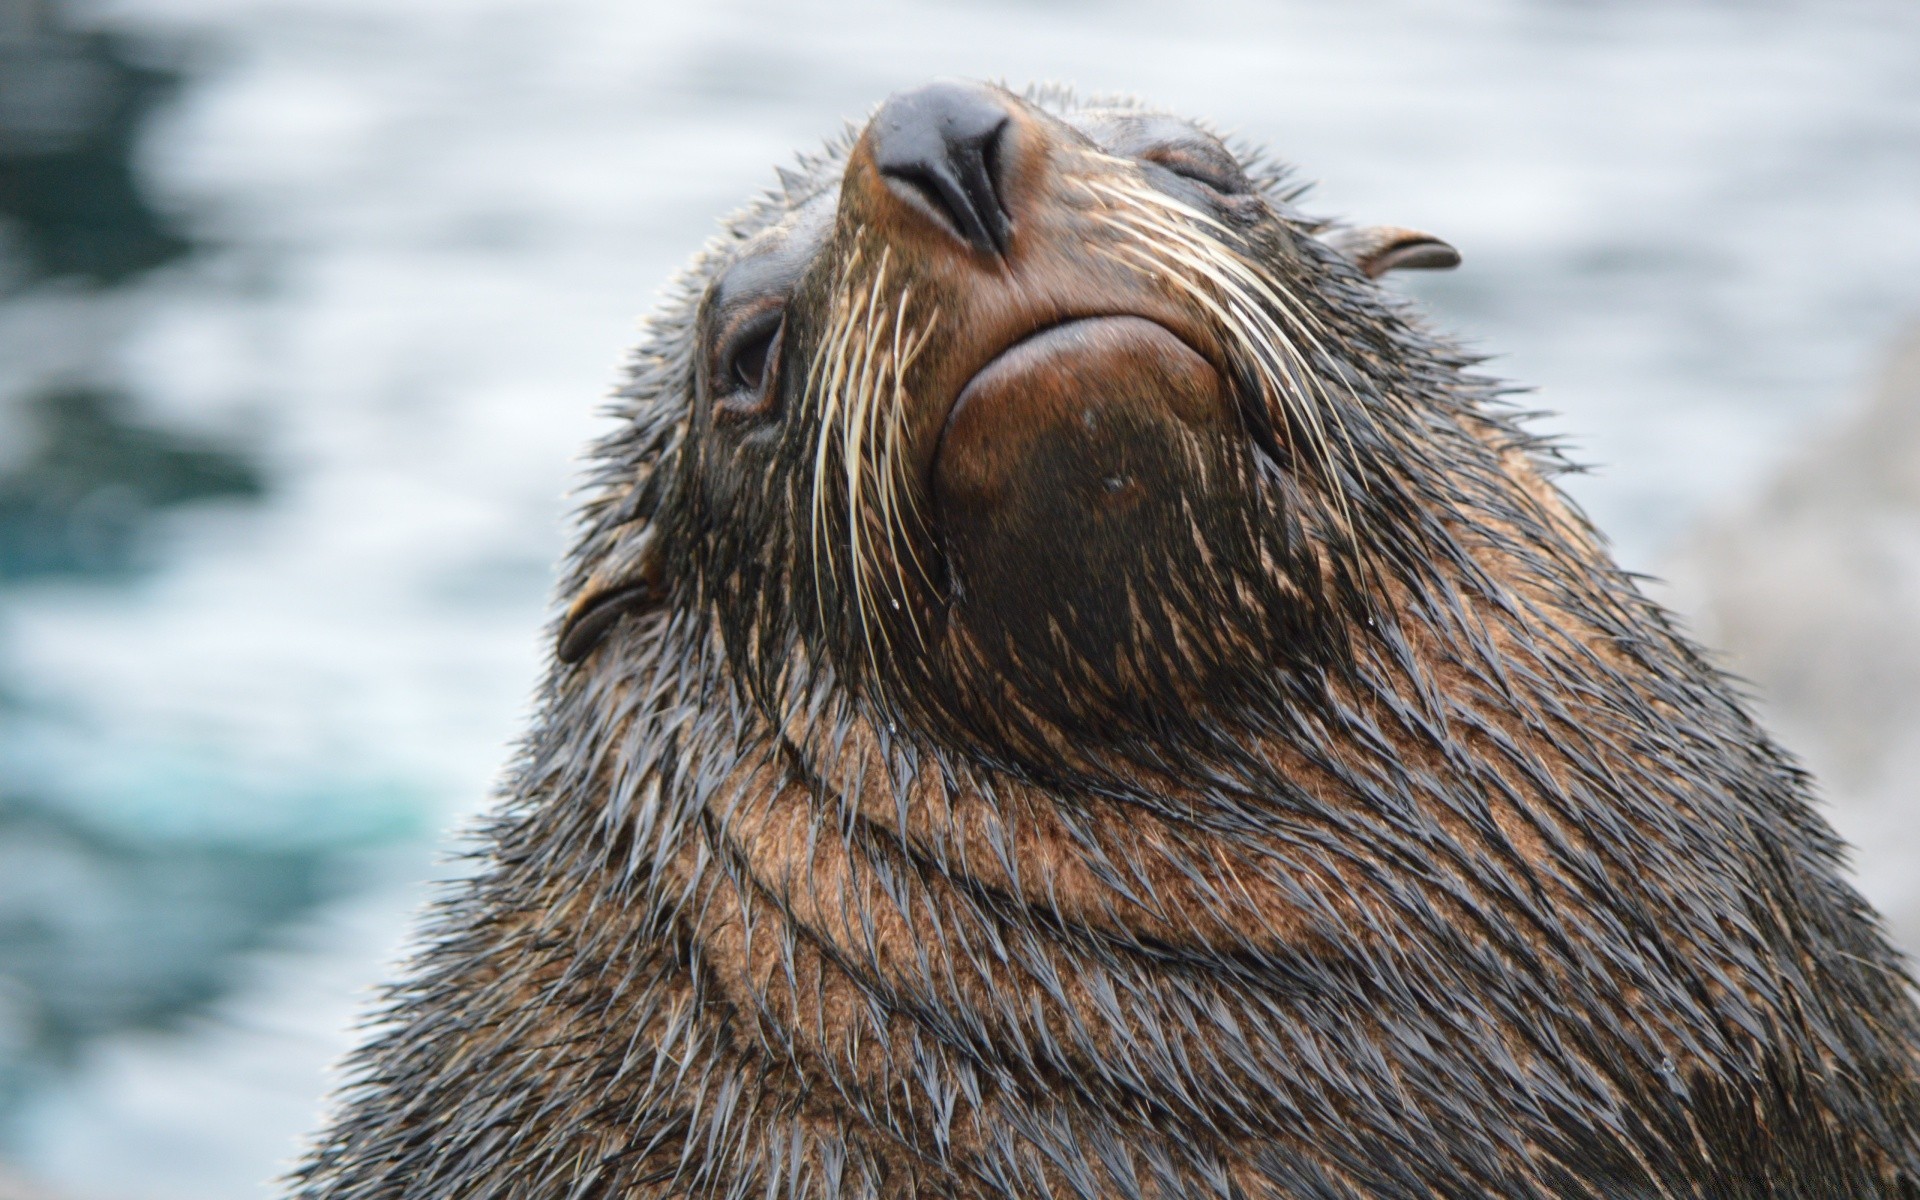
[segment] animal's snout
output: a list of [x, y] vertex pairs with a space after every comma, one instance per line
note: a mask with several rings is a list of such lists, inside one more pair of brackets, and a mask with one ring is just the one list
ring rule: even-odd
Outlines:
[[1004, 256], [1013, 225], [1004, 193], [1003, 137], [1012, 119], [1010, 107], [997, 92], [981, 85], [956, 82], [939, 82], [889, 97], [873, 118], [869, 133], [872, 159], [889, 188], [928, 219], [940, 223], [981, 255]]

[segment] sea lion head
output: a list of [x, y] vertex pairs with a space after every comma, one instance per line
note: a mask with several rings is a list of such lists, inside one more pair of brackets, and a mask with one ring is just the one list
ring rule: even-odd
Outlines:
[[[664, 394], [686, 398], [669, 466], [647, 485], [648, 571], [675, 576], [683, 601], [710, 611], [740, 672], [769, 703], [790, 703], [819, 685], [819, 671], [923, 731], [1023, 758], [1166, 730], [1171, 716], [1194, 721], [1281, 673], [1334, 668], [1370, 599], [1356, 523], [1391, 523], [1403, 481], [1383, 479], [1377, 445], [1394, 419], [1402, 313], [1367, 277], [1391, 265], [1451, 265], [1450, 247], [1409, 230], [1373, 231], [1346, 247], [1296, 211], [1282, 175], [1244, 160], [1198, 123], [1125, 105], [1078, 105], [977, 84], [939, 83], [891, 97], [847, 144], [741, 221], [699, 269], [691, 355]], [[577, 656], [621, 601], [633, 598], [628, 572], [588, 590], [564, 645]]]

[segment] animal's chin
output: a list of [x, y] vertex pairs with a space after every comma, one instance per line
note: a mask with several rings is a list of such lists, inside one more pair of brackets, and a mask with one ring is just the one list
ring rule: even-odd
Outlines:
[[1240, 436], [1234, 405], [1220, 371], [1169, 327], [1139, 316], [1106, 316], [1051, 326], [1025, 338], [995, 357], [964, 386], [947, 418], [930, 467], [935, 520], [953, 578], [957, 616], [992, 630], [1070, 630], [1070, 636], [1100, 641], [1125, 623], [1129, 593], [1194, 548], [1197, 511], [1242, 503], [1226, 468]]

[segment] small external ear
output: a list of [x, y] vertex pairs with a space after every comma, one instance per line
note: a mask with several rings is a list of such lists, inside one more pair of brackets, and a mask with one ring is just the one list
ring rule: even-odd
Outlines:
[[561, 621], [555, 652], [560, 662], [572, 664], [586, 657], [624, 616], [655, 606], [665, 599], [665, 578], [659, 541], [654, 529], [650, 526], [623, 540], [589, 578]]
[[1431, 234], [1407, 228], [1390, 226], [1369, 226], [1339, 230], [1324, 237], [1326, 242], [1351, 260], [1370, 278], [1377, 278], [1390, 271], [1405, 269], [1443, 270], [1457, 267], [1462, 259], [1454, 247]]

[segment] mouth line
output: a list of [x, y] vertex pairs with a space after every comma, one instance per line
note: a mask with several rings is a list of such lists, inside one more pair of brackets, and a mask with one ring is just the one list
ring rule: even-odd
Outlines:
[[978, 378], [1003, 359], [1030, 343], [1076, 325], [1099, 323], [1112, 320], [1141, 320], [1162, 328], [1179, 340], [1197, 355], [1211, 363], [1211, 357], [1195, 346], [1190, 338], [1153, 316], [1143, 313], [1123, 311], [1078, 314], [1064, 317], [1033, 327], [1003, 346], [983, 362], [961, 383], [954, 396], [955, 403]]
[[1143, 313], [1123, 311], [1109, 311], [1066, 316], [1031, 328], [998, 349], [961, 382], [948, 401], [941, 421], [939, 435], [935, 438], [925, 465], [928, 472], [938, 460], [949, 430], [970, 387], [997, 364], [1027, 345], [1077, 325], [1095, 324], [1116, 320], [1139, 320], [1154, 325], [1167, 332], [1198, 357], [1219, 371], [1222, 367], [1188, 335], [1153, 316]]

